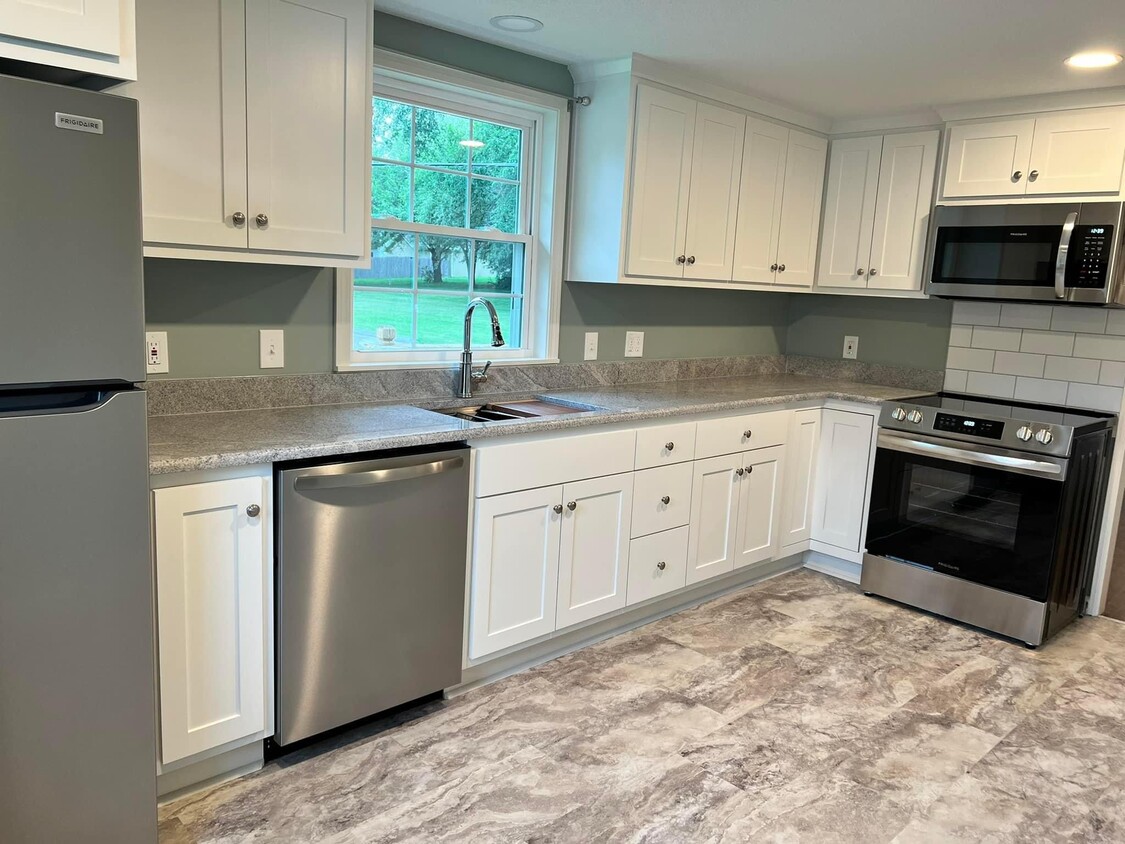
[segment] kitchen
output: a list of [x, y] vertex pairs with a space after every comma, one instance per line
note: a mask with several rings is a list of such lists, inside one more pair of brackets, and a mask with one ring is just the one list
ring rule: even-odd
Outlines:
[[365, 0], [100, 0], [72, 8], [0, 2], [0, 154], [5, 265], [0, 336], [0, 839], [4, 841], [749, 840], [1116, 840], [1123, 832], [1125, 561], [1117, 564], [1125, 447], [1116, 431], [1125, 385], [1122, 212], [1125, 195], [1125, 46], [1106, 37], [1125, 23], [1117, 6], [1093, 1], [1085, 17], [1049, 3], [1015, 3], [983, 23], [965, 7], [816, 4], [816, 12], [715, 1], [705, 14], [655, 4], [642, 22], [630, 4]]

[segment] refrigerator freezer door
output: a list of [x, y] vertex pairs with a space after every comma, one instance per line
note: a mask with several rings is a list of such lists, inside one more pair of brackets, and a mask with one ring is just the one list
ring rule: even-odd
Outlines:
[[43, 409], [20, 415], [0, 411], [0, 841], [11, 842], [79, 841], [94, 844], [151, 844], [156, 838], [154, 661], [145, 400], [142, 390], [116, 392], [93, 408], [50, 413]]
[[137, 103], [133, 100], [0, 75], [0, 279], [0, 386], [108, 381], [140, 382], [145, 376]]

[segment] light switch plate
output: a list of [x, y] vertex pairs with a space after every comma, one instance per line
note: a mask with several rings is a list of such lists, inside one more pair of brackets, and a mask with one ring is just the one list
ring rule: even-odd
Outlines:
[[626, 337], [624, 357], [643, 357], [644, 332], [636, 331], [626, 331]]
[[260, 368], [284, 368], [284, 331], [279, 329], [268, 330], [264, 329], [260, 331]]
[[845, 359], [857, 359], [859, 338], [856, 336], [845, 336], [842, 357]]
[[584, 356], [584, 360], [597, 360], [598, 356], [598, 332], [585, 332]]
[[168, 343], [167, 332], [146, 332], [146, 369], [149, 374], [169, 373]]

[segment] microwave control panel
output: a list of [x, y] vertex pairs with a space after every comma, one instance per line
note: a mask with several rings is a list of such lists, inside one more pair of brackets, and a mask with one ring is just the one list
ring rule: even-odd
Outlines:
[[1068, 257], [1067, 282], [1068, 287], [1100, 289], [1106, 286], [1109, 270], [1109, 261], [1112, 248], [1114, 225], [1079, 225], [1074, 228]]
[[949, 432], [974, 436], [997, 440], [1002, 438], [1005, 424], [994, 420], [980, 419], [945, 413], [938, 413], [935, 418], [933, 428], [937, 431]]

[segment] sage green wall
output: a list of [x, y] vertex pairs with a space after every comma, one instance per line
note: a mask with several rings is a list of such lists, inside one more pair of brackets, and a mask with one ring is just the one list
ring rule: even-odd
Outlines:
[[952, 309], [952, 303], [944, 300], [883, 299], [852, 296], [812, 295], [790, 295], [786, 349], [789, 354], [840, 359], [845, 335], [859, 336], [858, 357], [859, 361], [931, 369], [945, 369]]

